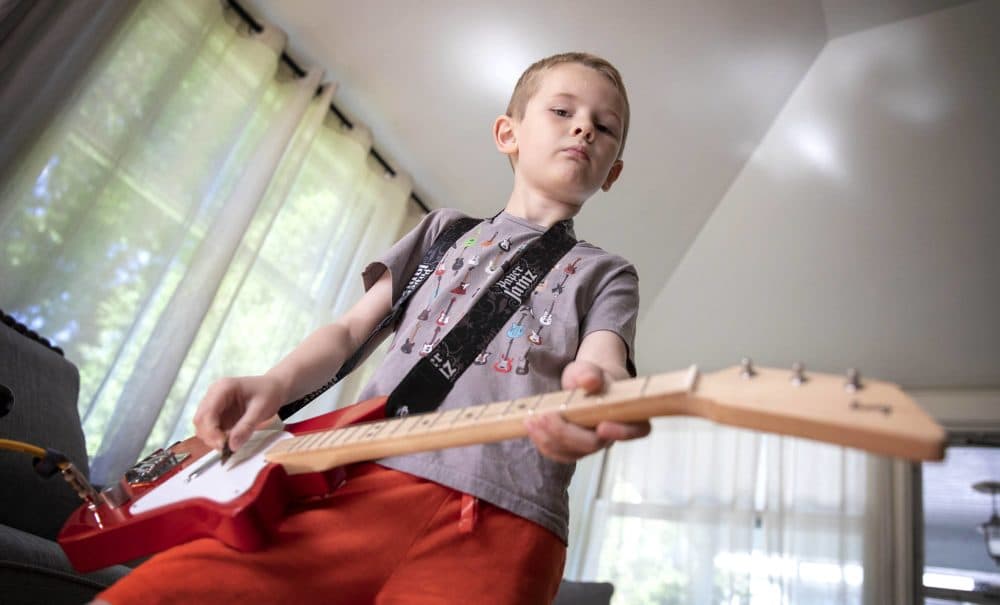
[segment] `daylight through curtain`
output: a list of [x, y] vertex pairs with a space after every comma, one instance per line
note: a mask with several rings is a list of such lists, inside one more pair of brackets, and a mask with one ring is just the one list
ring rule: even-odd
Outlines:
[[634, 605], [651, 604], [725, 603], [730, 605], [816, 603], [861, 603], [865, 544], [867, 455], [856, 450], [718, 425], [701, 419], [655, 418], [652, 435], [644, 440], [616, 444], [608, 451], [602, 484], [586, 528], [570, 552], [581, 560], [580, 578], [612, 582], [615, 586], [614, 603]]
[[209, 383], [220, 376], [264, 372], [312, 330], [337, 315], [361, 293], [361, 265], [397, 238], [408, 210], [409, 180], [401, 174], [391, 178], [369, 157], [370, 137], [362, 128], [344, 129], [327, 109], [334, 87], [327, 85], [317, 94], [322, 75], [317, 69], [297, 78], [279, 61], [285, 36], [271, 27], [254, 34], [219, 1], [181, 0], [140, 4], [92, 66], [80, 89], [0, 187], [0, 307], [59, 345], [81, 370], [80, 406], [95, 482], [106, 482], [119, 476], [141, 453], [191, 434], [190, 416]]

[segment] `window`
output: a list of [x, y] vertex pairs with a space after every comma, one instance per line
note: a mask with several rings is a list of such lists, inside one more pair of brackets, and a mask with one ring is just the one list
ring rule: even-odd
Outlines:
[[951, 433], [945, 459], [940, 462], [930, 462], [922, 464], [922, 488], [918, 494], [923, 506], [923, 542], [924, 546], [923, 589], [927, 604], [944, 605], [954, 603], [1000, 603], [1000, 566], [988, 555], [983, 535], [979, 528], [992, 514], [991, 495], [973, 490], [973, 484], [985, 481], [1000, 481], [1000, 434]]

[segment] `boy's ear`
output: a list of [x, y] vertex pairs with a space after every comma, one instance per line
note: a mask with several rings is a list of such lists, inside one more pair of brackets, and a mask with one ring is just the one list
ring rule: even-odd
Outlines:
[[517, 150], [517, 145], [514, 121], [512, 117], [503, 114], [497, 117], [493, 125], [493, 131], [494, 141], [497, 147], [500, 152], [509, 156], [513, 155]]
[[618, 179], [623, 168], [623, 162], [619, 159], [614, 162], [604, 183], [601, 188], [605, 192], [609, 191], [614, 182]]

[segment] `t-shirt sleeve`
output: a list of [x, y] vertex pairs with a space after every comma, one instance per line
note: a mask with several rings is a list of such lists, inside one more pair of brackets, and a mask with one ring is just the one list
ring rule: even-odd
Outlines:
[[445, 227], [453, 221], [466, 216], [459, 211], [450, 209], [436, 209], [427, 214], [420, 223], [398, 241], [379, 258], [368, 264], [361, 274], [366, 292], [388, 269], [392, 280], [392, 297], [393, 303], [398, 299], [410, 277], [415, 271], [426, 251]]
[[622, 338], [627, 348], [627, 358], [626, 367], [630, 375], [636, 377], [636, 372], [633, 355], [639, 302], [638, 276], [635, 267], [619, 257], [616, 267], [610, 270], [597, 286], [592, 305], [583, 318], [581, 324], [581, 341], [587, 334], [602, 330], [608, 330]]

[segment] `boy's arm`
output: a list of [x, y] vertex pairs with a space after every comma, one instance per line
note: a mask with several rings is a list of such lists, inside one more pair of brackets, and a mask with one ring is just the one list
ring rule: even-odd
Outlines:
[[[648, 421], [632, 423], [602, 422], [594, 429], [585, 428], [565, 421], [557, 412], [529, 417], [525, 422], [530, 437], [543, 455], [560, 462], [573, 462], [605, 447], [614, 441], [638, 438], [649, 434], [651, 427]], [[602, 391], [607, 383], [630, 377], [626, 369], [627, 347], [619, 335], [607, 330], [599, 330], [587, 334], [581, 343], [574, 361], [567, 365], [562, 374], [562, 385], [564, 389], [581, 388], [588, 393], [596, 393]]]
[[322, 386], [363, 342], [368, 335], [391, 310], [392, 284], [390, 273], [387, 269], [365, 294], [342, 316], [333, 322], [316, 330], [268, 372], [260, 376], [223, 378], [212, 385], [199, 405], [193, 420], [197, 436], [212, 448], [222, 449], [227, 433], [230, 447], [235, 451], [247, 441], [257, 425], [275, 415], [281, 405], [299, 398]]

